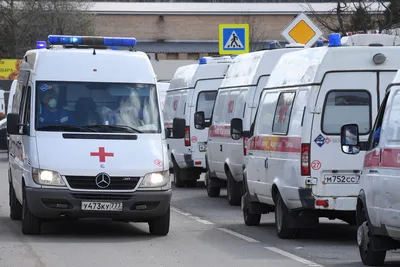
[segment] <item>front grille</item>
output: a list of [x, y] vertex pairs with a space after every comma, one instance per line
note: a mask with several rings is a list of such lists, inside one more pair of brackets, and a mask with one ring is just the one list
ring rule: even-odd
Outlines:
[[132, 198], [132, 196], [131, 195], [121, 194], [81, 194], [75, 193], [71, 195], [76, 199], [85, 200], [128, 200]]
[[66, 176], [67, 181], [71, 188], [76, 189], [80, 189], [103, 190], [133, 190], [137, 185], [139, 181], [140, 177], [116, 177], [110, 176], [111, 181], [110, 185], [106, 188], [99, 188], [95, 181], [97, 176]]

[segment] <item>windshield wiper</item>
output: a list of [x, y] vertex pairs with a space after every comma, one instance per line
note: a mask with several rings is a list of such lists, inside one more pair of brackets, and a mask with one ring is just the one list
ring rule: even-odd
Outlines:
[[43, 126], [38, 128], [37, 130], [50, 130], [48, 131], [55, 130], [60, 130], [65, 131], [69, 130], [76, 131], [89, 131], [93, 132], [96, 131], [90, 128], [85, 126], [67, 125], [46, 125], [48, 126]]
[[143, 132], [130, 126], [124, 125], [103, 125], [99, 124], [101, 125], [87, 125], [84, 127], [96, 128], [111, 129], [118, 130], [122, 130], [120, 129], [131, 131], [129, 132], [143, 133]]

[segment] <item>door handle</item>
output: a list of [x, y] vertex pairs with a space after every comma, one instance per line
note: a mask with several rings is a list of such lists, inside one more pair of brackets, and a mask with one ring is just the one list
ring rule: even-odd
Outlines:
[[369, 170], [369, 173], [378, 173], [378, 170]]
[[220, 150], [222, 153], [223, 148], [221, 144], [220, 146]]
[[253, 155], [253, 153], [248, 153], [248, 155]]
[[265, 161], [265, 168], [268, 168], [268, 158], [266, 158]]
[[12, 157], [16, 156], [14, 154], [10, 152], [11, 157]]

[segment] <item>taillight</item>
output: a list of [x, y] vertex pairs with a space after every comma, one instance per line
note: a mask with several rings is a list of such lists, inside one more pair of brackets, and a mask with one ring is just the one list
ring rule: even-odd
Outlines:
[[247, 153], [248, 143], [249, 138], [247, 137], [243, 137], [243, 153], [245, 157]]
[[191, 145], [190, 140], [190, 126], [186, 126], [185, 129], [185, 136], [184, 138], [185, 146], [189, 146]]
[[310, 174], [310, 144], [302, 144], [301, 147], [301, 175], [304, 176], [309, 176]]

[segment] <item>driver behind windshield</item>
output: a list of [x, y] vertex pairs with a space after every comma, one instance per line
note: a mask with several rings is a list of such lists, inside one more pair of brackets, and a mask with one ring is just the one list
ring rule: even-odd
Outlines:
[[40, 126], [55, 125], [74, 125], [75, 121], [71, 113], [67, 110], [59, 106], [59, 88], [55, 85], [44, 84], [40, 86], [40, 92], [42, 93], [40, 106], [39, 115]]

